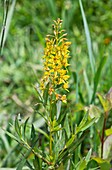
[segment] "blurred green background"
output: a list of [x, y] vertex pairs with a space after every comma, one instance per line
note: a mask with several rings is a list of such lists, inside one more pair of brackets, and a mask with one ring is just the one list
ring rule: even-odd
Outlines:
[[[68, 38], [72, 43], [70, 49], [70, 53], [71, 57], [69, 60], [70, 64], [69, 71], [70, 76], [69, 85], [69, 89], [68, 98], [73, 115], [74, 113], [74, 104], [79, 101], [86, 105], [90, 104], [89, 99], [89, 94], [86, 82], [85, 69], [91, 89], [93, 89], [93, 82], [94, 76], [91, 70], [84, 28], [82, 17], [78, 0], [31, 0], [17, 0], [16, 3], [10, 27], [3, 51], [2, 55], [0, 57], [0, 127], [9, 129], [9, 121], [13, 121], [15, 117], [19, 112], [24, 120], [27, 116], [31, 116], [33, 122], [38, 121], [38, 118], [35, 114], [33, 108], [37, 101], [37, 95], [33, 86], [37, 86], [40, 81], [41, 77], [43, 73], [43, 64], [42, 57], [44, 53], [45, 42], [45, 38], [47, 34], [51, 33], [53, 20], [56, 20], [59, 16], [63, 21], [63, 27], [68, 34]], [[97, 92], [98, 90], [103, 94], [107, 93], [112, 84], [112, 25], [112, 0], [104, 0], [100, 1], [96, 0], [84, 0], [82, 1], [91, 37], [92, 43], [92, 50], [95, 61], [95, 72], [104, 56], [107, 60], [102, 72], [98, 86]], [[12, 144], [11, 140], [5, 135], [1, 133], [0, 142], [0, 166], [15, 166], [17, 160], [15, 160], [15, 154], [10, 151], [15, 149], [13, 148], [18, 146], [14, 143]], [[2, 28], [3, 22], [4, 2], [0, 0], [0, 31]], [[110, 117], [108, 124], [110, 125], [112, 122], [112, 117]], [[10, 8], [13, 1], [10, 0]], [[16, 154], [19, 153], [19, 149], [17, 149]], [[10, 157], [9, 155], [13, 155]]]

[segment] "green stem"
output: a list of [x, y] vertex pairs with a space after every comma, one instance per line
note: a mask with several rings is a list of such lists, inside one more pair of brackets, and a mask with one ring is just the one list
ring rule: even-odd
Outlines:
[[50, 160], [52, 157], [52, 97], [51, 95], [50, 106], [50, 122], [49, 127], [50, 135], [49, 146], [49, 150]]
[[49, 148], [49, 152], [51, 158], [52, 156], [52, 133], [50, 128], [50, 139]]

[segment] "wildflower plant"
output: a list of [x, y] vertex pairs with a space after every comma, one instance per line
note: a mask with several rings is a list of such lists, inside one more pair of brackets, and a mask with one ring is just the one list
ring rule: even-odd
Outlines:
[[[69, 92], [68, 87], [68, 81], [69, 77], [67, 69], [69, 65], [68, 63], [69, 53], [68, 49], [71, 43], [67, 40], [65, 31], [62, 28], [62, 20], [57, 18], [57, 21], [54, 21], [53, 28], [53, 35], [48, 35], [46, 38], [46, 45], [43, 58], [44, 60], [44, 73], [42, 78], [40, 82], [40, 86], [35, 88], [38, 94], [38, 102], [36, 105], [35, 112], [41, 116], [45, 122], [44, 130], [40, 128], [36, 128], [35, 124], [28, 123], [29, 118], [23, 123], [19, 122], [18, 117], [16, 119], [14, 123], [14, 134], [10, 133], [11, 132], [6, 131], [7, 136], [8, 135], [19, 143], [21, 147], [25, 149], [22, 153], [22, 157], [19, 163], [18, 162], [17, 170], [21, 170], [26, 164], [30, 169], [35, 170], [54, 170], [79, 169], [82, 165], [85, 169], [91, 157], [91, 149], [86, 156], [80, 162], [80, 157], [77, 158], [76, 148], [81, 144], [84, 139], [86, 135], [86, 130], [96, 121], [95, 117], [91, 118], [88, 114], [86, 110], [79, 107], [76, 110], [76, 112], [82, 109], [84, 113], [83, 118], [78, 126], [74, 126], [74, 119], [72, 119], [73, 115], [67, 107], [67, 103], [66, 92]], [[38, 110], [39, 106], [43, 109]], [[39, 135], [41, 134], [41, 140]]]

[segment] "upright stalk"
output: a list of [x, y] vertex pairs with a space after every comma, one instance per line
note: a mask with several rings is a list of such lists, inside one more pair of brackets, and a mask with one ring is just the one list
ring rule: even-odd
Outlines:
[[52, 159], [52, 122], [50, 122], [50, 136], [49, 149], [50, 158]]

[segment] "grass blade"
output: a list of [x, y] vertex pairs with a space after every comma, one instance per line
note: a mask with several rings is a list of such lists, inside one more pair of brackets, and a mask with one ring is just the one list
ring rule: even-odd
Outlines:
[[50, 13], [51, 13], [51, 17], [52, 15], [55, 19], [57, 17], [57, 13], [56, 4], [55, 5], [56, 2], [52, 0], [46, 0], [48, 1], [45, 0], [44, 1], [46, 4], [48, 8]]
[[92, 46], [90, 34], [89, 29], [85, 15], [83, 7], [82, 2], [83, 1], [79, 0], [80, 7], [82, 15], [84, 26], [85, 32], [87, 43], [89, 57], [91, 68], [93, 75], [95, 71], [95, 62], [92, 51]]
[[88, 103], [92, 102], [91, 101], [92, 95], [92, 90], [90, 85], [89, 82], [86, 71], [85, 72], [85, 69], [83, 73], [86, 86], [88, 95]]
[[16, 1], [17, 0], [13, 0], [11, 5], [9, 9], [9, 2], [11, 1], [3, 1], [5, 2], [4, 5], [4, 19], [2, 28], [0, 36], [0, 53], [1, 55], [4, 47], [4, 46], [8, 33], [12, 18], [12, 16], [13, 14]]
[[92, 98], [91, 103], [93, 103], [95, 96], [98, 85], [100, 78], [102, 70], [107, 60], [107, 57], [103, 57], [103, 59], [101, 59], [99, 66], [95, 74], [94, 81], [94, 89]]

